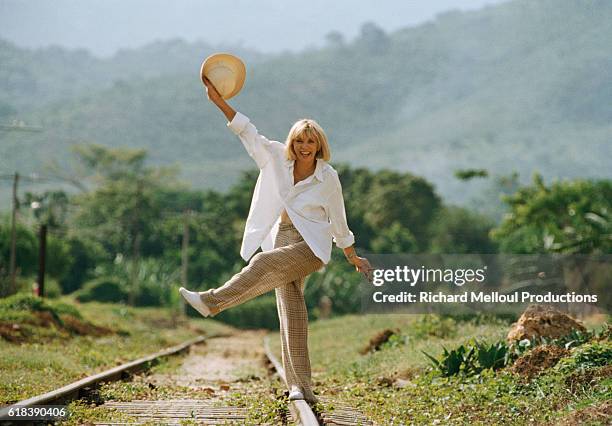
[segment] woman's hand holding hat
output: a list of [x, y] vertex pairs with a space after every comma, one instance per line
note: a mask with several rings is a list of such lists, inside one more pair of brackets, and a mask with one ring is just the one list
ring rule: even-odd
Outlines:
[[229, 122], [231, 122], [235, 116], [236, 112], [224, 99], [217, 89], [210, 80], [206, 77], [202, 75], [202, 79], [205, 86], [208, 99], [216, 105], [223, 113], [226, 117]]
[[209, 100], [217, 105], [219, 104], [219, 103], [222, 99], [222, 97], [212, 83], [207, 77], [203, 76], [203, 81], [206, 89], [206, 93]]

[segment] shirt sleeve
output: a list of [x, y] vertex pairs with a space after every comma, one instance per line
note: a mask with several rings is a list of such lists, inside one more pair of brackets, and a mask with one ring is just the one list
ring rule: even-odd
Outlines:
[[349, 247], [354, 244], [355, 240], [354, 236], [348, 226], [346, 217], [344, 201], [342, 193], [342, 188], [339, 180], [336, 175], [336, 187], [332, 195], [330, 196], [328, 204], [332, 235], [337, 247], [342, 248]]
[[259, 169], [262, 169], [272, 157], [270, 151], [272, 143], [264, 136], [259, 134], [255, 126], [251, 123], [249, 118], [237, 111], [232, 121], [227, 123], [227, 125], [240, 139], [249, 154], [256, 163]]

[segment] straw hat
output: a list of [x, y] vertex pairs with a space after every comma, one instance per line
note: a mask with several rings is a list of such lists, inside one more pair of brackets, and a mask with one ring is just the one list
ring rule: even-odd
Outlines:
[[206, 58], [202, 64], [201, 71], [201, 77], [204, 82], [204, 75], [209, 79], [224, 99], [228, 99], [236, 95], [241, 89], [244, 83], [246, 74], [246, 69], [244, 64], [241, 59], [233, 55], [225, 53], [217, 53]]

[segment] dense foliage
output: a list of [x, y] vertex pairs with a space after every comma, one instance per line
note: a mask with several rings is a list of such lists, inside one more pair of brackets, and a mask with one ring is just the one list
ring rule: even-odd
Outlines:
[[[16, 253], [20, 288], [27, 291], [36, 277], [38, 248], [36, 229], [41, 222], [49, 226], [47, 270], [50, 285], [60, 286], [47, 295], [75, 292], [80, 301], [94, 300], [142, 305], [176, 305], [183, 254], [188, 258], [187, 280], [190, 288], [203, 289], [219, 286], [242, 268], [245, 262], [239, 257], [240, 243], [257, 173], [249, 171], [227, 193], [191, 190], [176, 179], [176, 169], [146, 166], [146, 151], [103, 147], [99, 145], [83, 145], [75, 148], [75, 160], [84, 167], [82, 183], [87, 190], [73, 196], [53, 189], [40, 194], [29, 192], [23, 198], [30, 203], [37, 203], [37, 209], [28, 209], [25, 203], [20, 209]], [[421, 177], [384, 170], [377, 172], [338, 164], [349, 224], [357, 238], [356, 244], [360, 253], [496, 253], [499, 246], [508, 253], [610, 253], [610, 213], [612, 209], [611, 182], [578, 180], [547, 185], [537, 176], [533, 186], [520, 187], [513, 195], [506, 197], [510, 213], [498, 227], [489, 219], [466, 209], [443, 204], [432, 185]], [[324, 270], [308, 277], [306, 299], [312, 316], [317, 317], [322, 313], [321, 301], [331, 299], [333, 314], [357, 312], [361, 305], [359, 287], [361, 278], [344, 259], [340, 250], [335, 249], [331, 261]], [[243, 326], [276, 325], [275, 300], [269, 297], [253, 301], [222, 314], [221, 318]], [[10, 248], [10, 222], [7, 216], [0, 227], [0, 279], [6, 289]], [[188, 230], [189, 244], [183, 253], [183, 239]], [[571, 241], [560, 244], [551, 235]]]

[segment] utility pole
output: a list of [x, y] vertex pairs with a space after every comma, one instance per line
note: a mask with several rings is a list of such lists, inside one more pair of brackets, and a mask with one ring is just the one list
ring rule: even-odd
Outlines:
[[15, 172], [14, 177], [13, 183], [12, 204], [12, 214], [11, 237], [10, 266], [10, 288], [8, 289], [7, 296], [15, 293], [16, 289], [16, 224], [18, 204], [17, 194], [17, 190], [18, 186], [19, 176], [18, 172]]
[[38, 281], [39, 297], [45, 297], [44, 284], [45, 279], [46, 259], [46, 249], [47, 225], [42, 223], [40, 227], [39, 242], [39, 262]]
[[[8, 290], [0, 288], [0, 296], [7, 296], [15, 293], [16, 289], [16, 219], [18, 205], [17, 194], [19, 175], [16, 171], [13, 178], [13, 196], [11, 235], [10, 266], [10, 281]], [[15, 131], [20, 132], [41, 132], [44, 130], [42, 127], [26, 125], [27, 124], [20, 120], [14, 120], [10, 123], [0, 123], [0, 131], [5, 132], [11, 132]], [[7, 294], [2, 294], [5, 290]]]
[[[184, 213], [183, 228], [183, 232], [181, 258], [181, 280], [183, 287], [188, 288], [188, 268], [189, 256], [188, 252], [189, 248], [189, 241], [190, 235], [189, 226], [191, 211], [187, 209]], [[183, 302], [180, 304], [181, 314], [185, 314], [185, 303]]]
[[134, 235], [132, 259], [132, 267], [130, 281], [130, 290], [128, 296], [128, 304], [134, 307], [137, 288], [138, 273], [140, 257], [140, 250], [142, 234], [141, 225], [141, 210], [143, 186], [142, 180], [137, 181], [135, 206], [132, 223]]

